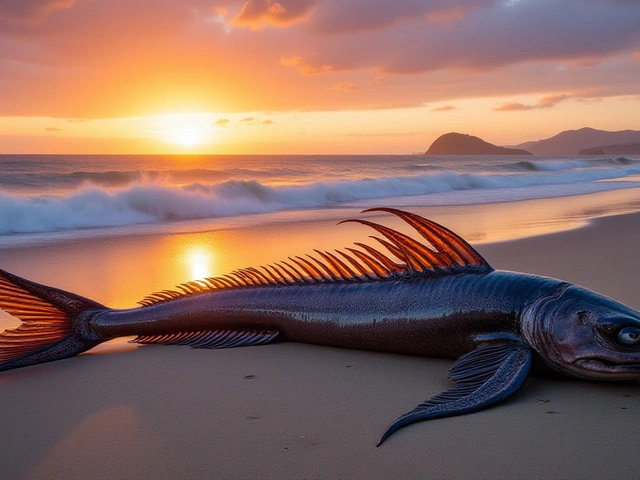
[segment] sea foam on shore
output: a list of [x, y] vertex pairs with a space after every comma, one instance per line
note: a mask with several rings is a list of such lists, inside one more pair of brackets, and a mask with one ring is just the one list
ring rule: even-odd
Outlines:
[[[440, 157], [388, 157], [388, 164], [380, 164], [377, 171], [369, 167], [358, 174], [357, 170], [366, 157], [347, 157], [337, 166], [333, 157], [314, 159], [322, 164], [305, 175], [301, 174], [301, 159], [283, 157], [270, 168], [266, 159], [252, 159], [259, 164], [245, 170], [231, 167], [216, 169], [215, 157], [208, 164], [209, 168], [198, 167], [184, 170], [155, 170], [153, 164], [137, 165], [138, 169], [99, 171], [98, 160], [89, 161], [81, 156], [73, 166], [73, 157], [68, 158], [67, 172], [57, 173], [46, 170], [39, 164], [12, 167], [0, 180], [0, 234], [52, 232], [209, 218], [217, 218], [313, 208], [379, 205], [408, 205], [427, 206], [493, 203], [584, 194], [640, 186], [634, 175], [640, 174], [640, 161], [628, 158], [567, 159], [541, 158], [532, 160], [461, 157], [445, 160]], [[336, 167], [327, 180], [318, 180], [330, 167]]]

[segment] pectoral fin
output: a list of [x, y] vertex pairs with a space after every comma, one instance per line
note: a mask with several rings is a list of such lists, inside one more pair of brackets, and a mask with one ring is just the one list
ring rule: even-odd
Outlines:
[[397, 419], [385, 430], [377, 445], [381, 445], [389, 436], [402, 427], [423, 420], [459, 415], [479, 410], [499, 402], [513, 395], [525, 382], [531, 365], [532, 357], [531, 352], [527, 346], [521, 343], [510, 342], [506, 344], [481, 346], [459, 358], [452, 366], [449, 377], [455, 382], [454, 387], [431, 398]]

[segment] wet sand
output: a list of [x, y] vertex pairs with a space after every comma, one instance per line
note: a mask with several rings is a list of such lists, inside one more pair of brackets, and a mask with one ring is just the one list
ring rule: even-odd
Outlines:
[[[608, 384], [532, 376], [518, 394], [501, 405], [475, 414], [420, 423], [401, 430], [378, 449], [374, 444], [388, 423], [417, 404], [448, 387], [447, 371], [452, 361], [287, 343], [223, 350], [193, 350], [182, 347], [122, 348], [122, 344], [108, 345], [75, 358], [0, 374], [0, 407], [3, 419], [0, 452], [3, 478], [51, 479], [90, 478], [341, 479], [370, 478], [637, 478], [635, 459], [640, 443], [640, 389], [638, 383]], [[143, 294], [168, 287], [206, 261], [184, 261], [173, 237], [108, 238], [0, 250], [0, 265], [13, 272], [86, 295], [116, 307], [132, 306]], [[583, 285], [639, 308], [640, 240], [640, 213], [598, 219], [583, 228], [500, 243], [483, 243], [477, 247], [493, 267], [552, 276]], [[217, 240], [219, 252], [241, 250], [250, 241], [256, 251], [211, 267], [247, 266], [258, 256], [263, 263], [290, 244], [296, 249], [315, 247], [307, 237], [298, 244], [291, 240], [315, 231], [314, 239], [331, 236], [324, 223], [200, 234], [208, 245]], [[339, 237], [336, 247], [352, 243]]]

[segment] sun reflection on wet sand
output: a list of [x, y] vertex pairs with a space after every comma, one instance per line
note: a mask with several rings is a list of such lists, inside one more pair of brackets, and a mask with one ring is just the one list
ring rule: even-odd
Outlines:
[[198, 245], [191, 245], [186, 251], [186, 262], [190, 271], [190, 278], [193, 280], [203, 279], [214, 275], [214, 258], [212, 252], [204, 246]]

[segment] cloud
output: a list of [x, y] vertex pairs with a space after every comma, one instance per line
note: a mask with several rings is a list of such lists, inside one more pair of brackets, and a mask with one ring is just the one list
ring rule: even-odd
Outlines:
[[229, 22], [232, 26], [244, 27], [248, 26], [251, 30], [258, 30], [266, 26], [281, 27], [286, 27], [294, 23], [306, 20], [312, 13], [314, 2], [307, 0], [283, 0], [279, 1], [269, 0], [249, 0], [244, 3], [239, 14]]
[[87, 119], [67, 119], [66, 121], [69, 123], [89, 123], [93, 120]]
[[271, 125], [277, 123], [272, 120], [268, 119], [267, 119], [262, 122], [263, 125]]
[[221, 118], [217, 120], [216, 120], [213, 125], [217, 127], [225, 127], [230, 121], [229, 119], [225, 118]]
[[398, 0], [391, 2], [387, 0], [352, 0], [348, 2], [336, 0], [318, 5], [313, 17], [310, 21], [312, 27], [316, 32], [336, 34], [374, 32], [384, 30], [405, 23], [419, 23], [425, 20], [433, 23], [450, 24], [461, 19], [471, 10], [492, 4], [496, 0], [456, 0], [457, 5], [452, 8], [450, 0], [436, 0], [424, 1]]
[[492, 108], [493, 111], [501, 112], [508, 111], [518, 111], [531, 110], [537, 108], [535, 105], [527, 105], [517, 102], [506, 102], [508, 103], [503, 103]]
[[432, 112], [443, 112], [455, 110], [457, 108], [451, 105], [442, 105], [444, 106], [439, 106], [431, 109]]
[[[153, 0], [0, 0], [0, 116], [48, 116], [65, 119], [119, 117], [190, 111], [212, 111], [236, 120], [246, 112], [397, 108], [431, 105], [457, 104], [457, 100], [491, 96], [517, 100], [534, 92], [598, 92], [599, 96], [640, 96], [640, 30], [640, 1], [591, 0], [531, 0], [508, 4], [503, 0], [393, 0], [325, 0], [315, 3], [308, 0], [189, 0], [160, 2]], [[361, 87], [356, 95], [337, 95], [333, 88], [345, 78]], [[546, 108], [543, 99], [518, 108]], [[258, 32], [251, 31], [252, 26], [267, 26]], [[230, 24], [235, 19], [245, 26]]]
[[252, 123], [256, 120], [255, 119], [254, 117], [245, 117], [240, 120], [240, 122], [247, 123]]
[[279, 59], [282, 66], [291, 67], [303, 75], [313, 75], [332, 72], [334, 69], [331, 65], [325, 64], [318, 64], [314, 65], [311, 63], [313, 55], [306, 56], [293, 56], [289, 57], [283, 56]]
[[411, 132], [403, 132], [381, 133], [346, 133], [342, 135], [350, 137], [394, 137], [417, 136], [422, 136], [426, 132], [413, 131]]
[[492, 110], [497, 112], [514, 111], [524, 111], [529, 110], [551, 108], [564, 101], [573, 97], [570, 95], [563, 94], [559, 95], [553, 95], [541, 97], [537, 104], [525, 104], [518, 102], [511, 102], [503, 103], [494, 107]]
[[[334, 6], [329, 14], [319, 4], [310, 23], [318, 32], [342, 34], [323, 37], [310, 45], [315, 56], [305, 61], [308, 68], [331, 64], [334, 70], [347, 71], [373, 69], [385, 73], [408, 75], [451, 69], [482, 73], [488, 70], [529, 62], [599, 59], [636, 48], [640, 42], [637, 26], [640, 21], [640, 3], [612, 4], [605, 8], [597, 1], [568, 0], [560, 3], [552, 0], [529, 1], [508, 5], [501, 1], [463, 0], [452, 9], [449, 2], [435, 0], [431, 2], [385, 2], [373, 0], [374, 5], [362, 13], [351, 1]], [[429, 28], [433, 22], [444, 22], [449, 28]], [[304, 56], [305, 51], [299, 48], [295, 55]], [[600, 31], [602, 35], [594, 36], [592, 31]], [[608, 25], [606, 31], [601, 30], [602, 25]]]
[[48, 127], [44, 129], [44, 130], [48, 132], [57, 132], [62, 130], [62, 129], [54, 127]]
[[67, 9], [71, 8], [76, 4], [78, 0], [6, 0], [0, 2], [0, 19], [10, 22], [23, 23], [31, 24], [32, 23], [39, 23], [45, 20], [50, 13], [56, 10]]
[[565, 94], [561, 94], [559, 95], [555, 95], [545, 96], [540, 99], [537, 105], [538, 108], [549, 108], [554, 106], [562, 102], [571, 98], [571, 95]]
[[451, 28], [454, 23], [463, 19], [468, 14], [468, 10], [462, 6], [449, 7], [451, 8], [444, 8], [440, 10], [435, 10], [427, 13], [425, 16], [429, 22], [439, 25], [445, 28]]
[[350, 82], [343, 82], [338, 84], [333, 87], [333, 90], [340, 91], [352, 91], [359, 90], [359, 86], [357, 84]]

